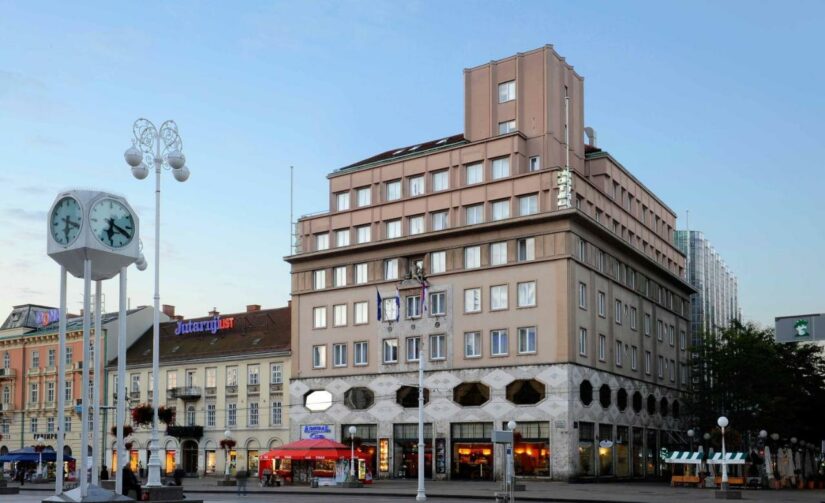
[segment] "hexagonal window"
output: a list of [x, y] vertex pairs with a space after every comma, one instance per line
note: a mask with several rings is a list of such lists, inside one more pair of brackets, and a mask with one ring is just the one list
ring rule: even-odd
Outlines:
[[660, 415], [664, 417], [668, 415], [669, 405], [667, 398], [663, 397], [660, 401]]
[[680, 404], [678, 400], [674, 400], [674, 401], [671, 408], [673, 417], [675, 418], [679, 418], [680, 416]]
[[323, 390], [310, 390], [304, 396], [304, 404], [306, 408], [313, 412], [325, 411], [331, 407], [332, 403], [332, 395], [329, 391]]
[[591, 383], [587, 380], [583, 380], [580, 385], [580, 399], [583, 404], [587, 406], [591, 404], [593, 399], [593, 388]]
[[628, 395], [626, 391], [621, 387], [617, 392], [617, 406], [620, 411], [626, 410], [628, 403]]
[[[408, 386], [401, 386], [396, 393], [396, 403], [405, 408], [418, 408], [418, 387]], [[424, 400], [425, 404], [429, 402], [429, 390], [424, 387]]]
[[482, 383], [478, 382], [466, 382], [455, 387], [453, 391], [453, 401], [463, 406], [480, 406], [490, 400], [490, 388]]
[[648, 414], [652, 415], [655, 414], [656, 410], [656, 400], [655, 398], [652, 394], [648, 396], [647, 401], [647, 410]]
[[374, 395], [373, 391], [365, 387], [354, 387], [347, 390], [344, 394], [344, 404], [349, 408], [353, 410], [362, 410], [371, 407], [374, 403]]
[[632, 407], [635, 413], [640, 413], [642, 409], [643, 400], [642, 395], [638, 390], [633, 394], [632, 401]]
[[603, 384], [599, 390], [599, 399], [600, 403], [603, 408], [609, 408], [611, 404], [612, 395], [611, 390], [608, 384]]
[[510, 383], [506, 388], [506, 392], [507, 400], [515, 404], [521, 405], [535, 404], [545, 398], [545, 385], [534, 379], [528, 380], [516, 380]]

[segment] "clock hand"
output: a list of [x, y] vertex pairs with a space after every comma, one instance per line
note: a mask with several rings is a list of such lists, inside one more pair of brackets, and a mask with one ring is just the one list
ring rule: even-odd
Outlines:
[[[76, 228], [79, 228], [80, 226], [79, 224], [73, 221], [69, 220], [68, 221], [68, 224]], [[68, 220], [68, 216], [67, 218]]]
[[112, 221], [112, 225], [117, 232], [123, 235], [128, 238], [131, 237], [129, 233], [119, 226], [115, 224]]
[[68, 215], [63, 218], [63, 220], [65, 224], [63, 230], [64, 235], [67, 242], [68, 242], [69, 238], [70, 226], [69, 227], [70, 221]]
[[108, 237], [109, 243], [109, 244], [113, 244], [114, 228], [113, 230], [114, 224], [114, 219], [105, 219], [105, 221], [109, 224], [109, 228], [104, 231]]

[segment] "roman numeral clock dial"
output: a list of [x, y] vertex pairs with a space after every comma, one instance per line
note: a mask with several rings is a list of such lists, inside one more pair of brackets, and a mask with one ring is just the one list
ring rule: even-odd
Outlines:
[[89, 221], [91, 230], [94, 235], [102, 244], [111, 248], [122, 248], [131, 242], [134, 235], [135, 227], [133, 216], [127, 207], [114, 199], [102, 199], [91, 208]]

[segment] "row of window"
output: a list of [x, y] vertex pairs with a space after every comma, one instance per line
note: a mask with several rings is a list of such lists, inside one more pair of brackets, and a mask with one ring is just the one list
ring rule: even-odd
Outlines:
[[[283, 426], [283, 404], [281, 400], [271, 400], [269, 410], [269, 426]], [[256, 401], [250, 401], [247, 405], [246, 427], [256, 427], [261, 425], [260, 416], [260, 404]], [[226, 403], [224, 422], [225, 427], [236, 427], [238, 424], [238, 404], [234, 402]], [[217, 410], [215, 404], [206, 404], [205, 413], [205, 428], [213, 428], [217, 427]], [[197, 417], [198, 411], [191, 405], [187, 407], [185, 418], [186, 425], [193, 426], [197, 424]]]
[[[677, 364], [675, 359], [668, 360], [662, 355], [658, 355], [657, 375], [659, 379], [664, 379], [666, 374], [671, 382], [676, 382], [676, 376]], [[628, 348], [619, 340], [615, 340], [614, 345], [615, 366], [622, 367], [628, 354]], [[588, 329], [581, 327], [579, 331], [579, 355], [587, 358], [589, 345], [588, 338]], [[599, 333], [598, 338], [597, 354], [599, 362], [607, 362], [607, 337]], [[638, 361], [639, 351], [637, 345], [632, 345], [629, 349], [630, 369], [638, 372]], [[644, 372], [647, 376], [652, 374], [652, 351], [644, 350]], [[688, 384], [688, 366], [682, 363], [678, 365], [681, 369], [681, 384]]]
[[[658, 404], [658, 410], [661, 416], [666, 416], [670, 413], [677, 419], [680, 415], [680, 404], [678, 400], [674, 400], [672, 406], [666, 397], [662, 397], [658, 403], [654, 395], [649, 394], [647, 398], [647, 410], [648, 414], [652, 415], [656, 413]], [[583, 380], [579, 386], [580, 400], [584, 406], [589, 406], [593, 401], [593, 387], [589, 380]], [[598, 391], [600, 405], [605, 409], [609, 408], [612, 403], [612, 391], [609, 385], [603, 384]], [[616, 403], [617, 407], [621, 412], [625, 411], [628, 405], [628, 392], [623, 388], [619, 388], [616, 393]], [[639, 413], [642, 411], [642, 404], [643, 398], [641, 392], [635, 391], [632, 397], [632, 408], [634, 412]], [[583, 436], [592, 438], [592, 434]]]
[[[260, 364], [246, 364], [247, 385], [258, 385], [262, 384]], [[269, 368], [270, 384], [283, 384], [283, 363], [271, 363]], [[225, 386], [239, 386], [239, 366], [225, 366]], [[217, 367], [206, 367], [204, 371], [204, 382], [207, 389], [217, 387]], [[178, 369], [166, 370], [166, 391], [172, 390], [178, 387]], [[142, 373], [130, 373], [129, 378], [129, 393], [140, 393]], [[197, 375], [198, 371], [194, 369], [185, 369], [184, 374], [184, 386], [189, 387], [198, 386]], [[152, 372], [149, 371], [147, 376], [148, 390], [151, 394], [153, 390]], [[114, 389], [118, 389], [117, 380], [117, 374], [113, 375]]]
[[[34, 382], [29, 382], [28, 403], [33, 404], [39, 403], [40, 398], [40, 383]], [[56, 403], [56, 383], [53, 381], [47, 381], [45, 384], [45, 403]], [[66, 379], [64, 397], [68, 404], [72, 399], [73, 393], [73, 381]], [[7, 385], [2, 388], [2, 403], [7, 404], [11, 403], [11, 387]]]
[[[30, 354], [30, 368], [35, 369], [39, 369], [41, 366], [41, 354], [39, 350], [33, 349]], [[46, 368], [56, 368], [57, 349], [48, 349], [46, 352]], [[73, 362], [73, 348], [68, 346], [65, 349], [65, 363], [67, 366], [71, 366]], [[3, 360], [2, 364], [4, 369], [7, 369], [11, 367], [11, 359], [9, 351], [5, 351], [3, 354]], [[90, 360], [94, 362], [94, 344], [90, 344]]]
[[[517, 206], [513, 208], [510, 198], [493, 201], [489, 203], [489, 215], [485, 211], [485, 203], [464, 206], [464, 225], [470, 225], [480, 224], [486, 221], [497, 221], [510, 218], [515, 209], [515, 216], [526, 216], [538, 213], [539, 209], [539, 203], [538, 194], [532, 194], [517, 197]], [[427, 232], [427, 221], [425, 213], [408, 217], [383, 221], [384, 239], [393, 239], [420, 234]], [[315, 251], [328, 250], [331, 246], [331, 235], [334, 239], [334, 247], [347, 247], [352, 243], [353, 231], [349, 228], [335, 230], [331, 233], [327, 232], [315, 234]], [[429, 212], [429, 231], [439, 231], [449, 228], [449, 210]], [[373, 239], [373, 223], [354, 227], [355, 244], [370, 243]], [[401, 226], [406, 220], [406, 233]]]
[[[29, 433], [35, 434], [40, 432], [40, 422], [38, 417], [31, 417], [29, 420]], [[56, 417], [46, 417], [46, 432], [51, 433], [56, 433]], [[0, 424], [0, 433], [8, 435], [10, 432], [10, 422], [8, 419], [4, 419]], [[72, 432], [72, 416], [66, 415], [64, 418], [64, 432]]]

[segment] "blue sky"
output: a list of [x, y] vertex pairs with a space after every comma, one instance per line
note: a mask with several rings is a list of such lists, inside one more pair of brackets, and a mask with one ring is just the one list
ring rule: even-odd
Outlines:
[[[58, 268], [45, 254], [45, 213], [59, 189], [93, 186], [124, 194], [140, 212], [144, 245], [153, 249], [153, 183], [133, 179], [122, 159], [135, 118], [178, 121], [192, 177], [182, 185], [166, 174], [163, 180], [161, 298], [187, 316], [203, 315], [213, 307], [232, 313], [253, 302], [272, 307], [285, 304], [289, 296], [289, 269], [281, 258], [289, 252], [289, 165], [295, 165], [295, 215], [327, 209], [327, 172], [384, 150], [463, 131], [463, 69], [550, 43], [585, 77], [585, 122], [598, 130], [599, 142], [680, 215], [689, 209], [691, 228], [704, 231], [740, 279], [740, 297], [745, 317], [769, 325], [777, 315], [825, 311], [825, 238], [821, 150], [825, 112], [822, 21], [825, 17], [824, 2], [366, 2], [0, 2], [0, 319], [15, 303], [57, 304]], [[130, 274], [131, 305], [151, 304], [152, 264], [146, 272]], [[70, 308], [79, 310], [82, 285], [70, 281]], [[105, 287], [108, 309], [117, 309], [116, 281]]]

